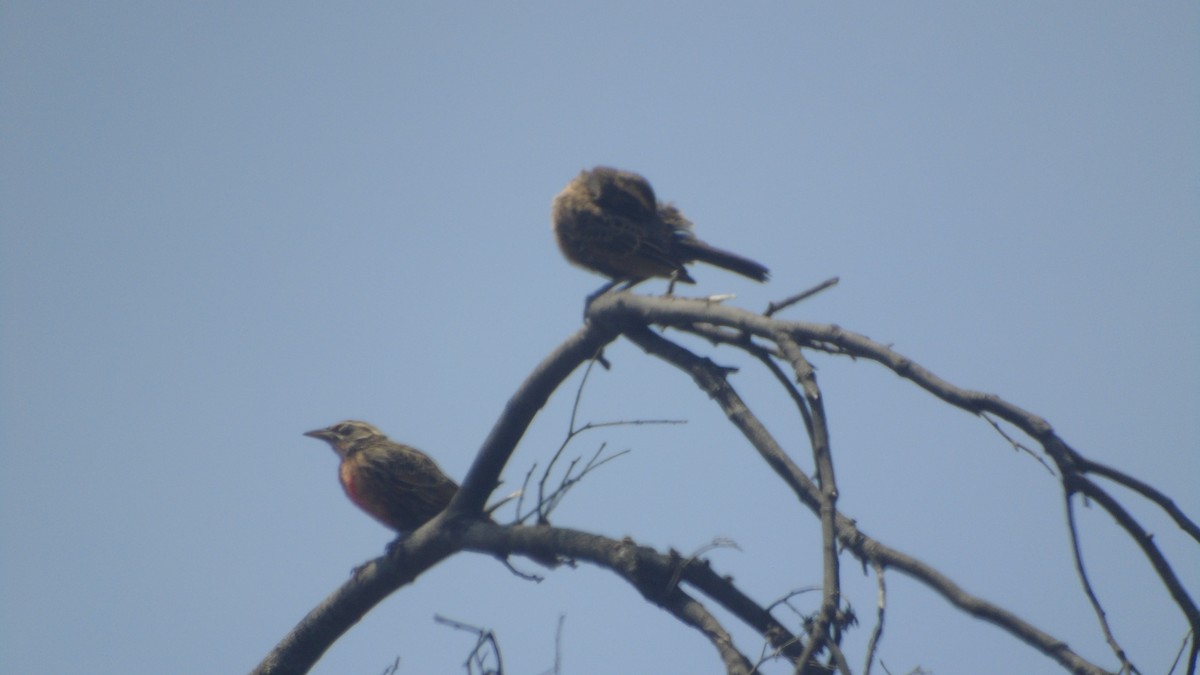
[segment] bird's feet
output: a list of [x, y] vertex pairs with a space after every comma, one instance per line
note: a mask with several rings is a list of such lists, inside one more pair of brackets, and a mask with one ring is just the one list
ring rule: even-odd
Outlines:
[[397, 548], [404, 542], [407, 537], [407, 534], [400, 534], [385, 546], [385, 554], [390, 558], [395, 557]]

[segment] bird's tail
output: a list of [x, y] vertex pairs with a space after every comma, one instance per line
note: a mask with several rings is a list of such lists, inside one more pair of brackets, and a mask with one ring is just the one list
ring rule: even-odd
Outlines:
[[678, 242], [688, 258], [714, 265], [757, 281], [764, 282], [769, 278], [769, 269], [757, 262], [722, 249], [717, 248], [695, 238], [689, 237]]

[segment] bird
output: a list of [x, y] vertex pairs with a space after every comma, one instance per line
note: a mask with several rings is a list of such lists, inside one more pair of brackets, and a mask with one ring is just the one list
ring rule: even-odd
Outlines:
[[348, 498], [358, 507], [384, 525], [402, 535], [410, 534], [444, 510], [459, 489], [457, 483], [446, 475], [431, 457], [413, 447], [393, 441], [373, 425], [357, 420], [346, 420], [325, 428], [304, 432], [305, 436], [325, 441], [340, 458], [339, 479]]
[[760, 282], [768, 280], [769, 270], [758, 262], [713, 246], [695, 237], [692, 223], [674, 205], [659, 202], [648, 180], [637, 173], [598, 165], [590, 170], [583, 170], [554, 198], [551, 211], [552, 229], [563, 255], [572, 263], [610, 278], [611, 283], [600, 290], [598, 294], [621, 282], [629, 287], [651, 277], [667, 278], [673, 282], [696, 283], [685, 266], [696, 261], [705, 262]]
[[[356, 420], [346, 420], [325, 428], [304, 432], [305, 436], [325, 441], [340, 458], [339, 480], [348, 498], [359, 508], [402, 537], [412, 533], [444, 510], [459, 489], [458, 484], [444, 473], [432, 458], [415, 448], [392, 440], [371, 424]], [[557, 554], [526, 553], [529, 558], [546, 567], [553, 568], [560, 564]], [[509, 563], [506, 554], [496, 556], [515, 574], [528, 579], [541, 579], [518, 571]], [[495, 523], [490, 514], [495, 506], [483, 514], [486, 521]]]

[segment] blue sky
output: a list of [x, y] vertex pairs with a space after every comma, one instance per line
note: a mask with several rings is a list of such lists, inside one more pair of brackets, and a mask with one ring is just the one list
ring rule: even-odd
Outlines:
[[[459, 479], [509, 395], [541, 357], [578, 326], [583, 298], [602, 281], [562, 261], [548, 231], [549, 200], [579, 169], [602, 163], [639, 171], [693, 220], [701, 237], [763, 261], [774, 273], [765, 287], [712, 268], [698, 268], [696, 293], [734, 292], [752, 310], [836, 274], [842, 283], [788, 315], [866, 333], [959, 385], [995, 393], [1048, 419], [1076, 449], [1162, 488], [1194, 517], [1200, 513], [1200, 355], [1200, 11], [1194, 3], [924, 3], [863, 7], [810, 3], [408, 4], [8, 3], [0, 8], [0, 554], [0, 670], [7, 672], [245, 672], [360, 563], [379, 554], [391, 535], [344, 500], [335, 478], [335, 456], [300, 432], [354, 416], [428, 452]], [[875, 365], [815, 355], [830, 414], [844, 510], [868, 533], [945, 571], [968, 589], [1009, 608], [1102, 665], [1113, 666], [1072, 570], [1055, 479], [977, 420], [946, 407]], [[686, 427], [613, 429], [577, 441], [580, 455], [603, 443], [633, 452], [590, 477], [559, 510], [556, 523], [690, 552], [723, 535], [741, 546], [710, 557], [762, 603], [821, 581], [816, 526], [690, 381], [626, 344], [586, 390], [583, 419], [684, 418]], [[539, 586], [519, 581], [488, 557], [461, 554], [388, 599], [328, 652], [315, 673], [379, 672], [399, 654], [403, 672], [458, 672], [473, 639], [432, 622], [435, 613], [498, 630], [509, 672], [536, 673], [552, 666], [558, 616], [563, 615], [563, 672], [720, 672], [712, 647], [601, 569], [558, 570]], [[894, 574], [881, 658], [893, 672], [1059, 672], [1047, 659]], [[1140, 556], [1098, 507], [1080, 511], [1087, 562], [1121, 641], [1143, 672], [1165, 672], [1186, 630]], [[787, 401], [741, 356], [721, 350], [713, 358], [746, 367], [733, 381], [806, 467], [809, 459]], [[505, 474], [510, 488], [557, 447], [566, 427], [571, 392], [563, 392], [540, 416]], [[1134, 506], [1194, 594], [1200, 589], [1200, 553], [1150, 508]], [[859, 654], [873, 612], [874, 586], [846, 562], [847, 593], [864, 624], [848, 643]], [[727, 620], [742, 650], [757, 656], [756, 637]]]

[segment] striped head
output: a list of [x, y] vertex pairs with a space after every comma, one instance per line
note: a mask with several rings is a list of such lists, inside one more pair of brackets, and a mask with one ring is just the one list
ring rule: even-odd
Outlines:
[[374, 426], [366, 422], [354, 420], [346, 420], [325, 428], [305, 432], [304, 435], [327, 442], [339, 457], [344, 458], [357, 449], [374, 442], [387, 440], [386, 436]]

